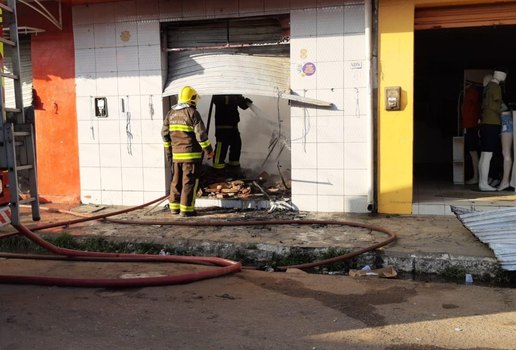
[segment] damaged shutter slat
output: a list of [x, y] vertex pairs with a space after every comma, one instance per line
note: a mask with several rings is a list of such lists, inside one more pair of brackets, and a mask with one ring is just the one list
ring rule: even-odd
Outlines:
[[228, 93], [271, 96], [277, 96], [279, 92], [288, 90], [290, 75], [290, 48], [285, 34], [284, 23], [275, 18], [238, 19], [209, 22], [187, 23], [175, 23], [170, 25], [167, 30], [168, 70], [166, 83], [163, 95], [168, 96], [176, 94], [183, 85], [193, 85], [201, 95]]

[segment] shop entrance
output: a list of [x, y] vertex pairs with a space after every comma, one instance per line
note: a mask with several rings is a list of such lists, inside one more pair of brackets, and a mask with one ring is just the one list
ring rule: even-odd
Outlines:
[[239, 95], [252, 101], [247, 108], [237, 107], [240, 121], [238, 127], [242, 144], [239, 162], [231, 158], [234, 146], [229, 146], [227, 159], [217, 159], [220, 152], [216, 152], [217, 165], [205, 160], [204, 174], [201, 178], [202, 196], [196, 205], [240, 207], [244, 208], [265, 207], [269, 199], [279, 196], [290, 196], [290, 108], [288, 99], [283, 97], [290, 87], [290, 38], [289, 15], [276, 15], [261, 17], [237, 18], [204, 21], [163, 23], [164, 50], [167, 54], [167, 77], [165, 85], [165, 110], [175, 104], [178, 91], [185, 85], [193, 86], [201, 97], [197, 107], [209, 131], [209, 138], [214, 146], [223, 144], [217, 135], [224, 135], [223, 127], [229, 128], [219, 118], [234, 118], [222, 115], [223, 105], [215, 101], [236, 101]]
[[[505, 103], [513, 108], [516, 106], [516, 48], [511, 43], [516, 33], [516, 25], [486, 25], [479, 16], [479, 26], [469, 27], [432, 29], [426, 28], [415, 31], [415, 68], [414, 85], [415, 89], [414, 124], [414, 157], [413, 161], [414, 181], [414, 203], [423, 201], [430, 204], [444, 203], [444, 211], [449, 202], [501, 196], [514, 195], [514, 188], [496, 193], [479, 192], [478, 185], [464, 183], [472, 177], [472, 164], [470, 155], [463, 151], [463, 142], [464, 128], [461, 111], [465, 82], [469, 80], [482, 88], [482, 78], [485, 71], [502, 70], [507, 72], [507, 79], [502, 89]], [[490, 174], [494, 178], [500, 176], [502, 164], [501, 152], [496, 152], [493, 157]], [[418, 21], [416, 13], [416, 29]]]

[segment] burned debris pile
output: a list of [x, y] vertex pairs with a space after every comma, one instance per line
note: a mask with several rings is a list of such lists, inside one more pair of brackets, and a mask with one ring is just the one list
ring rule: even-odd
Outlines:
[[221, 175], [214, 172], [207, 172], [198, 195], [204, 197], [222, 199], [258, 199], [265, 196], [265, 199], [271, 199], [271, 197], [284, 196], [290, 196], [290, 187], [283, 177], [278, 175], [271, 175], [264, 171], [256, 176], [251, 176], [247, 177], [244, 173], [234, 174], [236, 176], [228, 176], [228, 174]]

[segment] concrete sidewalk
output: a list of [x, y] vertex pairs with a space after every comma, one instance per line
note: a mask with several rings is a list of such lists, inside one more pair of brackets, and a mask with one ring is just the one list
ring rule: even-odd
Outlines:
[[[417, 216], [350, 214], [325, 214], [282, 212], [269, 213], [265, 210], [232, 210], [217, 208], [200, 208], [198, 217], [184, 218], [170, 214], [163, 206], [138, 210], [125, 214], [116, 216], [117, 220], [146, 221], [147, 225], [124, 224], [108, 222], [88, 222], [68, 227], [65, 231], [77, 237], [101, 236], [110, 241], [136, 246], [144, 244], [174, 254], [218, 256], [241, 261], [245, 264], [262, 268], [318, 260], [364, 248], [387, 239], [387, 234], [344, 225], [298, 225], [304, 220], [329, 220], [346, 221], [382, 227], [397, 235], [396, 241], [380, 249], [363, 254], [346, 262], [344, 266], [337, 267], [343, 272], [350, 268], [354, 269], [369, 265], [373, 268], [392, 266], [399, 272], [416, 276], [429, 274], [458, 280], [463, 279], [466, 273], [472, 274], [475, 281], [486, 280], [507, 279], [507, 273], [499, 268], [498, 262], [492, 250], [480, 241], [462, 225], [455, 216]], [[87, 206], [81, 206], [70, 210], [79, 213], [94, 215], [106, 213], [121, 208]], [[43, 221], [62, 221], [74, 217], [65, 215], [42, 212]], [[267, 225], [268, 220], [293, 220], [291, 225]], [[245, 226], [246, 221], [264, 221], [262, 226]], [[223, 222], [241, 222], [243, 226], [223, 226]], [[172, 223], [190, 223], [203, 226], [178, 226]], [[323, 267], [322, 271], [329, 270]]]

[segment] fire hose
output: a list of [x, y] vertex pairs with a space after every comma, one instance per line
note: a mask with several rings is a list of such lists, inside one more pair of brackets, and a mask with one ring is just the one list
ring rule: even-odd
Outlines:
[[[20, 234], [54, 254], [54, 258], [58, 260], [83, 261], [126, 262], [167, 262], [197, 264], [218, 267], [204, 271], [179, 275], [172, 275], [153, 277], [88, 279], [84, 278], [66, 278], [56, 277], [0, 275], [0, 283], [7, 283], [88, 287], [102, 287], [106, 288], [156, 286], [180, 284], [228, 275], [242, 270], [242, 263], [216, 257], [205, 257], [165, 255], [90, 252], [58, 247], [46, 241], [33, 232], [56, 227], [65, 227], [78, 223], [96, 220], [102, 220], [122, 224], [153, 225], [198, 226], [241, 226], [286, 225], [341, 225], [364, 228], [384, 233], [389, 236], [386, 240], [346, 254], [310, 263], [276, 267], [280, 271], [284, 271], [289, 268], [306, 269], [340, 262], [379, 248], [389, 244], [396, 239], [396, 234], [382, 227], [354, 222], [337, 220], [276, 220], [260, 221], [256, 220], [243, 222], [239, 221], [214, 221], [138, 220], [107, 219], [109, 217], [133, 211], [161, 201], [168, 196], [164, 196], [150, 202], [137, 206], [99, 215], [89, 216], [82, 216], [77, 219], [42, 225], [29, 228], [21, 224], [13, 226], [18, 232], [8, 233], [0, 236], [0, 240]], [[8, 258], [53, 259], [49, 256], [18, 254], [0, 254], [0, 257]], [[72, 215], [74, 212], [65, 212]]]

